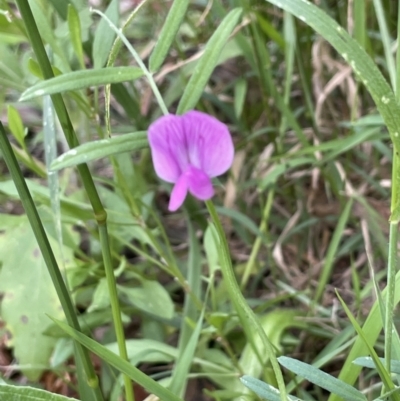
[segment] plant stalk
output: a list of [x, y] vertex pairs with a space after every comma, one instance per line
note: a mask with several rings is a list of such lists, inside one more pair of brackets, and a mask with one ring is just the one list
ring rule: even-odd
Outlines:
[[[25, 24], [26, 30], [30, 41], [43, 75], [44, 79], [49, 79], [54, 77], [53, 71], [31, 10], [27, 0], [16, 0], [20, 13]], [[103, 234], [107, 235], [106, 225], [107, 219], [107, 214], [103, 206], [87, 164], [81, 164], [77, 166], [83, 184], [93, 209], [95, 219], [99, 227], [100, 235], [105, 226]], [[53, 94], [51, 96], [55, 110], [69, 146], [73, 148], [80, 144], [74, 130], [61, 94]], [[125, 339], [121, 319], [118, 319], [114, 324], [118, 341], [120, 355], [126, 355], [126, 350]], [[105, 268], [112, 265], [109, 246], [109, 241], [103, 240], [102, 245], [107, 246], [107, 250], [102, 246], [103, 259]], [[133, 394], [130, 383], [125, 389], [127, 401], [133, 401]], [[116, 294], [116, 289], [109, 288], [110, 294]], [[112, 301], [112, 305], [119, 302], [117, 297]], [[108, 283], [112, 282], [114, 278], [108, 278]], [[106, 275], [110, 273], [108, 268]], [[113, 310], [113, 317], [115, 315]]]
[[[31, 226], [50, 275], [68, 323], [72, 327], [81, 332], [75, 309], [57, 263], [38, 213], [13, 151], [3, 126], [0, 121], [0, 148], [17, 190]], [[89, 356], [88, 351], [78, 343], [76, 343], [77, 356], [82, 364], [85, 372], [88, 386], [93, 390], [94, 396], [97, 401], [102, 401], [103, 397], [98, 384], [98, 380]], [[78, 377], [78, 381], [83, 379]]]

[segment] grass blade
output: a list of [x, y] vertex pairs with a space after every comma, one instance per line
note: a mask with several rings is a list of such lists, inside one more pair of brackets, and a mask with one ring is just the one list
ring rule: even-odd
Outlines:
[[155, 395], [164, 401], [182, 401], [180, 398], [132, 365], [127, 361], [123, 359], [116, 354], [112, 352], [102, 345], [93, 340], [64, 323], [53, 319], [58, 326], [65, 332], [74, 339], [108, 363], [113, 366], [128, 377], [142, 386], [151, 394]]
[[169, 12], [164, 25], [159, 35], [159, 38], [149, 60], [149, 69], [152, 73], [158, 70], [165, 59], [168, 52], [182, 22], [184, 18], [189, 4], [189, 0], [175, 0], [172, 4], [171, 8]]
[[279, 363], [292, 372], [325, 389], [332, 393], [336, 394], [346, 400], [359, 401], [366, 401], [366, 397], [358, 390], [346, 383], [308, 364], [292, 358], [282, 356], [278, 358]]
[[219, 56], [231, 33], [238, 21], [242, 13], [242, 8], [235, 8], [224, 18], [220, 25], [209, 40], [204, 50], [204, 53], [197, 64], [192, 76], [187, 84], [178, 106], [177, 114], [182, 114], [189, 110], [194, 108], [199, 100], [206, 85], [218, 61]]
[[[391, 379], [390, 375], [385, 368], [372, 345], [368, 339], [365, 335], [364, 331], [353, 316], [345, 303], [336, 290], [336, 293], [345, 311], [353, 326], [361, 338], [364, 342], [368, 349], [368, 352], [371, 356], [373, 360], [380, 377], [385, 387], [390, 391], [394, 390], [395, 386]], [[400, 401], [400, 394], [394, 393], [392, 395], [394, 401]]]
[[84, 163], [101, 158], [124, 152], [129, 152], [146, 148], [148, 147], [147, 133], [145, 130], [127, 134], [116, 137], [89, 142], [78, 146], [61, 155], [51, 163], [51, 170], [54, 171]]
[[82, 89], [90, 87], [122, 82], [127, 81], [134, 80], [141, 77], [143, 73], [139, 67], [110, 67], [108, 68], [103, 68], [70, 72], [38, 83], [24, 91], [19, 100], [24, 101], [40, 96], [53, 94]]

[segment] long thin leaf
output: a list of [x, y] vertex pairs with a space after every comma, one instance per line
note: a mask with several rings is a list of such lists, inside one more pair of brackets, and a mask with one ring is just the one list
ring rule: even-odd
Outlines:
[[139, 384], [151, 394], [155, 395], [164, 401], [183, 401], [170, 391], [145, 374], [125, 360], [102, 345], [93, 340], [64, 323], [55, 319], [52, 320], [70, 336], [91, 351], [100, 357], [105, 361]]
[[218, 61], [219, 56], [231, 33], [238, 21], [242, 13], [242, 8], [235, 8], [225, 17], [217, 29], [207, 43], [203, 54], [196, 67], [186, 87], [178, 106], [177, 114], [182, 114], [189, 110], [194, 108], [199, 100], [206, 85]]
[[359, 401], [366, 401], [366, 397], [358, 390], [346, 383], [310, 365], [295, 359], [283, 356], [282, 356], [278, 358], [279, 363], [292, 372], [325, 389], [332, 393], [336, 394], [346, 400]]
[[164, 25], [159, 35], [159, 38], [149, 60], [149, 69], [152, 73], [158, 70], [163, 62], [183, 20], [187, 9], [189, 4], [189, 0], [175, 0], [172, 4], [171, 8], [169, 12]]
[[24, 91], [19, 100], [24, 101], [40, 96], [87, 88], [95, 86], [99, 86], [108, 84], [134, 80], [141, 77], [143, 73], [141, 69], [137, 67], [109, 67], [107, 68], [103, 68], [70, 72], [38, 83]]
[[112, 155], [124, 152], [130, 152], [136, 150], [143, 149], [148, 147], [147, 133], [145, 130], [136, 132], [116, 137], [89, 142], [76, 147], [59, 156], [51, 165], [51, 170], [53, 171], [58, 170]]
[[[371, 356], [373, 360], [380, 377], [385, 387], [390, 391], [395, 390], [395, 385], [391, 379], [390, 375], [386, 370], [380, 359], [377, 354], [373, 346], [365, 335], [363, 330], [356, 320], [343, 300], [337, 292], [336, 292], [339, 299], [344, 309], [354, 328], [357, 332], [360, 337], [364, 342], [367, 348], [368, 348], [368, 352]], [[393, 397], [393, 401], [400, 401], [400, 395], [394, 392]]]
[[[260, 380], [250, 376], [246, 375], [240, 378], [241, 382], [247, 387], [257, 394], [260, 397], [265, 400], [272, 401], [280, 401], [281, 399], [279, 392], [279, 390], [272, 386]], [[289, 395], [288, 394], [287, 398], [291, 401], [301, 401], [299, 398]]]
[[31, 387], [20, 386], [4, 385], [0, 385], [0, 397], [2, 401], [14, 401], [18, 400], [31, 401], [78, 401], [74, 398], [71, 398], [49, 392], [44, 390], [38, 389]]

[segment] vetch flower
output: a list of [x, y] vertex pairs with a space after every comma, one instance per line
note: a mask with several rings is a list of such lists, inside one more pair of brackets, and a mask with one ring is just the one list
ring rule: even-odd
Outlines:
[[169, 203], [169, 211], [176, 211], [184, 201], [188, 192], [200, 200], [209, 200], [215, 193], [210, 179], [226, 172], [232, 164], [234, 155], [234, 148], [231, 136], [227, 126], [211, 116], [198, 111], [190, 111], [180, 116], [171, 114], [161, 117], [149, 126], [148, 136], [154, 167], [157, 174], [161, 179], [174, 184]]

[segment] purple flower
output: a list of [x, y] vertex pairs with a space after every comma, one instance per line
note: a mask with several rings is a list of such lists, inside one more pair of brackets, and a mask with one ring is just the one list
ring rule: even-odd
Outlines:
[[169, 211], [175, 211], [181, 206], [185, 199], [188, 191], [194, 196], [201, 200], [208, 200], [213, 196], [214, 192], [211, 179], [224, 173], [229, 169], [233, 161], [234, 149], [232, 139], [227, 126], [213, 117], [199, 111], [190, 111], [183, 115], [168, 115], [161, 117], [149, 126], [148, 136], [154, 167], [158, 176], [168, 182], [175, 184], [172, 191], [169, 206]]

